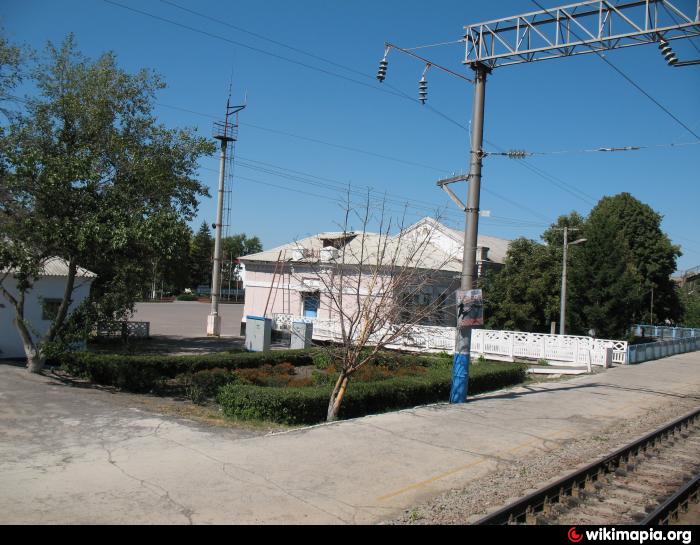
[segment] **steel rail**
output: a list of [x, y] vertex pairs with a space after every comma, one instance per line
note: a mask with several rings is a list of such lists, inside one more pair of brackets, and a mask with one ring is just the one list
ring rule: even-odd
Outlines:
[[647, 516], [640, 524], [646, 526], [657, 525], [668, 525], [673, 518], [677, 518], [680, 508], [686, 505], [691, 501], [697, 501], [700, 494], [700, 476], [696, 476], [684, 485], [658, 508]]
[[691, 412], [654, 431], [573, 473], [562, 478], [528, 495], [513, 503], [503, 507], [475, 522], [474, 525], [501, 525], [526, 522], [537, 514], [547, 514], [550, 507], [568, 497], [577, 497], [580, 491], [591, 489], [595, 481], [607, 474], [612, 473], [623, 466], [629, 464], [634, 457], [650, 448], [654, 447], [658, 441], [663, 439], [681, 429], [689, 426], [691, 422], [700, 416], [700, 409], [696, 409]]

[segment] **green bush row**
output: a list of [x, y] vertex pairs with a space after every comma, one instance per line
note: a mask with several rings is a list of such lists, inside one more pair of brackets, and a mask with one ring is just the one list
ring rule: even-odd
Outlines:
[[[412, 353], [404, 353], [395, 351], [383, 350], [374, 356], [370, 363], [376, 365], [385, 366], [393, 369], [403, 365], [416, 365], [429, 366], [443, 361], [445, 355], [452, 363], [452, 356], [444, 353], [436, 354], [424, 355]], [[315, 366], [320, 369], [327, 369], [333, 366], [335, 362], [334, 360], [339, 358], [341, 354], [340, 350], [331, 348], [319, 349], [315, 351], [313, 358]], [[362, 353], [360, 358], [365, 357]], [[364, 352], [368, 351], [370, 349], [365, 349]]]
[[174, 378], [179, 375], [196, 373], [203, 370], [216, 369], [229, 370], [247, 368], [256, 368], [266, 364], [272, 365], [287, 362], [297, 366], [312, 364], [315, 352], [311, 350], [282, 350], [260, 353], [248, 352], [208, 354], [204, 355], [124, 355], [88, 353], [69, 353], [59, 356], [49, 363], [53, 365], [59, 365], [68, 373], [86, 378], [95, 383], [114, 386], [132, 392], [148, 392], [155, 388], [160, 381]]
[[[325, 420], [332, 386], [300, 388], [273, 388], [234, 383], [222, 386], [216, 399], [226, 415], [235, 418], [271, 421], [286, 424], [314, 424]], [[436, 365], [431, 367], [424, 376], [401, 377], [370, 383], [351, 382], [341, 407], [340, 418], [350, 418], [448, 400], [451, 378], [449, 366]], [[525, 367], [515, 364], [488, 363], [471, 367], [469, 383], [469, 394], [477, 394], [520, 383], [525, 379]]]

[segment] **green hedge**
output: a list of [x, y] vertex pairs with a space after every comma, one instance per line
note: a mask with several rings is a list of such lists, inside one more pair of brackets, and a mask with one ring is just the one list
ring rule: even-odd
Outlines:
[[[324, 421], [332, 388], [328, 386], [303, 388], [278, 388], [254, 386], [234, 383], [221, 387], [217, 400], [227, 416], [243, 419], [264, 420], [287, 424], [311, 424]], [[449, 365], [433, 365], [424, 376], [401, 377], [370, 383], [351, 382], [341, 407], [340, 418], [350, 418], [448, 400], [452, 373]], [[526, 367], [514, 364], [486, 363], [471, 366], [469, 383], [469, 394], [477, 394], [524, 382]]]
[[[115, 386], [123, 390], [140, 393], [152, 391], [160, 382], [185, 374], [192, 374], [203, 370], [222, 369], [256, 368], [266, 364], [274, 365], [287, 362], [297, 366], [317, 364], [327, 359], [327, 353], [319, 348], [309, 350], [277, 350], [265, 352], [230, 352], [200, 355], [157, 355], [105, 354], [86, 352], [66, 353], [52, 359], [49, 364], [61, 367], [70, 374], [83, 377], [97, 384]], [[376, 364], [395, 366], [404, 364], [431, 365], [440, 360], [432, 357], [409, 355], [397, 353], [382, 352], [375, 359]]]
[[246, 352], [175, 356], [171, 355], [126, 355], [87, 353], [67, 353], [48, 363], [55, 365], [59, 365], [68, 373], [86, 378], [95, 383], [114, 386], [132, 392], [147, 392], [153, 390], [161, 380], [171, 379], [183, 374], [190, 374], [209, 369], [222, 369], [255, 368], [267, 364], [273, 365], [286, 362], [296, 365], [309, 365], [313, 364], [314, 351], [306, 350], [281, 350], [261, 353]]

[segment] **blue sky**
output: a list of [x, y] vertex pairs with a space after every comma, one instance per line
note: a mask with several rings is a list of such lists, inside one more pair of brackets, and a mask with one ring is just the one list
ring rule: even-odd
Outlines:
[[[460, 40], [463, 25], [538, 9], [527, 0], [506, 0], [497, 2], [386, 0], [381, 2], [325, 0], [234, 2], [171, 0], [212, 19], [201, 18], [160, 0], [113, 0], [122, 4], [201, 31], [197, 32], [98, 0], [8, 0], [0, 5], [0, 21], [10, 39], [42, 50], [47, 40], [58, 41], [74, 31], [81, 51], [92, 58], [112, 49], [125, 69], [154, 68], [169, 85], [156, 100], [158, 120], [169, 126], [190, 126], [209, 136], [213, 119], [222, 115], [233, 73], [234, 101], [241, 101], [247, 91], [248, 107], [242, 112], [232, 198], [231, 231], [258, 235], [266, 248], [325, 230], [336, 230], [342, 218], [338, 191], [328, 188], [350, 183], [355, 191], [367, 186], [389, 195], [392, 212], [400, 213], [402, 200], [409, 199], [409, 220], [416, 220], [443, 206], [445, 223], [463, 229], [461, 214], [435, 185], [436, 179], [467, 169], [472, 92], [470, 84], [431, 69], [428, 75], [430, 109], [399, 95], [415, 97], [423, 66], [404, 56], [391, 54], [387, 83], [382, 87], [374, 78], [385, 40], [407, 47]], [[480, 233], [509, 238], [538, 236], [550, 220], [574, 210], [586, 215], [598, 198], [626, 190], [664, 215], [664, 228], [685, 253], [678, 262], [681, 270], [700, 264], [700, 145], [661, 147], [627, 153], [581, 153], [576, 150], [614, 146], [683, 144], [697, 140], [594, 54], [496, 69], [487, 82], [485, 137], [492, 144], [508, 149], [574, 152], [530, 157], [526, 164], [499, 156], [485, 159], [481, 209], [490, 210], [493, 217], [481, 220]], [[608, 58], [696, 133], [700, 130], [700, 67], [669, 68], [654, 45], [609, 52]], [[463, 46], [459, 43], [424, 50], [430, 58], [468, 76], [471, 71], [462, 65]], [[201, 178], [216, 195], [218, 160], [215, 156], [202, 161]], [[205, 198], [193, 227], [215, 219], [215, 200]], [[694, 44], [673, 42], [680, 58], [700, 58], [700, 38]], [[336, 63], [332, 64], [244, 32], [241, 28]], [[694, 0], [676, 0], [680, 7], [694, 6]], [[465, 185], [454, 189], [466, 196]], [[560, 3], [544, 0], [546, 8]]]

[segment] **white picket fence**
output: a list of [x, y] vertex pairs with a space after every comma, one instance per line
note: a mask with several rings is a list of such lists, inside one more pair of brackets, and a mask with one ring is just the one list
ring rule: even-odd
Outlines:
[[[542, 359], [560, 364], [605, 366], [607, 349], [612, 349], [612, 363], [627, 364], [627, 341], [596, 339], [590, 337], [551, 335], [535, 333], [486, 330], [476, 329], [472, 331], [471, 352], [474, 356], [482, 355], [488, 359], [511, 361], [518, 359], [538, 360]], [[389, 348], [426, 352], [453, 352], [455, 341], [455, 328], [432, 326], [413, 326]], [[292, 322], [314, 323], [313, 340], [338, 341], [342, 338], [340, 325], [338, 321], [281, 314], [273, 314], [273, 328], [277, 330], [290, 330]]]
[[517, 358], [537, 360], [542, 359], [553, 362], [577, 365], [595, 365], [604, 366], [606, 362], [606, 349], [612, 349], [612, 363], [621, 364], [627, 364], [627, 351], [628, 343], [624, 341], [600, 339], [580, 336], [556, 335], [522, 332], [483, 330], [472, 330], [471, 352], [481, 355], [490, 359], [498, 359], [506, 361], [513, 361]]

